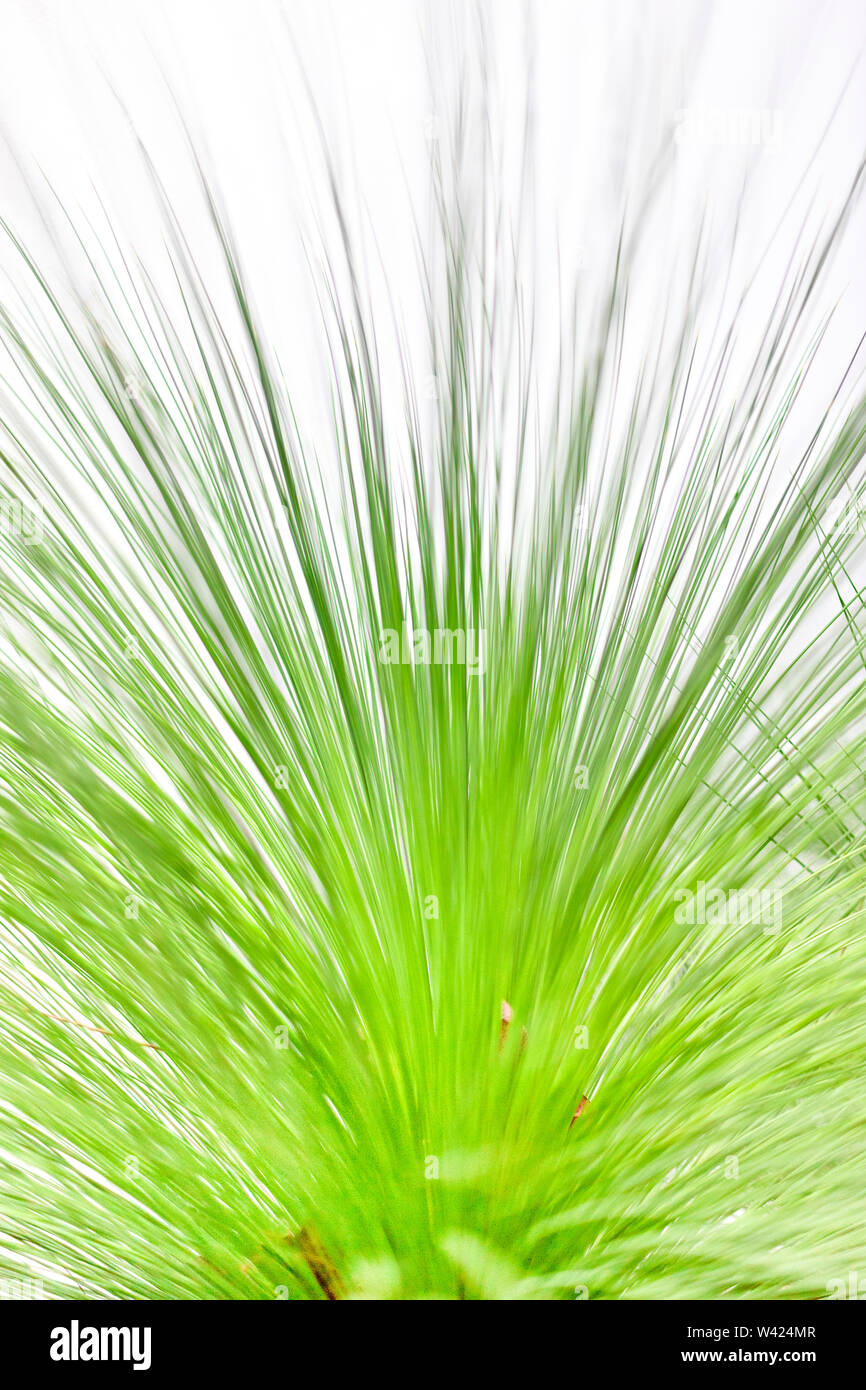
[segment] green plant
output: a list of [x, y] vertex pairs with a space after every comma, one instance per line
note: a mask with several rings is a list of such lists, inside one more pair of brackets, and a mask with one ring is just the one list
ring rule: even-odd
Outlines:
[[[825, 416], [798, 454], [790, 416], [821, 335], [799, 339], [842, 221], [788, 273], [762, 345], [744, 371], [730, 366], [737, 312], [701, 358], [698, 286], [631, 378], [623, 369], [636, 233], [625, 225], [598, 313], [569, 321], [547, 428], [536, 426], [530, 338], [516, 297], [503, 331], [500, 288], [438, 180], [445, 296], [427, 290], [436, 396], [429, 431], [407, 366], [402, 434], [394, 429], [350, 237], [323, 282], [332, 359], [333, 439], [306, 441], [223, 219], [210, 201], [234, 305], [218, 313], [166, 206], [185, 317], [167, 307], [143, 272], [93, 259], [102, 302], [70, 301], [19, 245], [35, 308], [5, 311], [4, 497], [44, 509], [44, 535], [5, 527], [0, 712], [2, 1095], [1, 1243], [10, 1273], [37, 1272], [58, 1296], [180, 1297], [814, 1297], [862, 1251], [864, 795], [863, 648], [857, 531], [828, 525], [828, 509], [863, 457], [866, 400]], [[402, 661], [404, 624], [430, 635]]]

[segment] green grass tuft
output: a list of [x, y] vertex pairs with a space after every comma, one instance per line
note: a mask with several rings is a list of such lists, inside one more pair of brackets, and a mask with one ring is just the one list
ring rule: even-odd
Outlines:
[[[7, 1074], [0, 1103], [0, 1248], [8, 1277], [39, 1276], [52, 1296], [163, 1298], [517, 1298], [822, 1297], [864, 1251], [864, 830], [863, 609], [855, 577], [862, 536], [827, 519], [864, 455], [866, 398], [833, 399], [804, 450], [791, 419], [820, 336], [802, 337], [840, 224], [788, 269], [762, 343], [744, 367], [732, 363], [736, 310], [705, 343], [698, 285], [633, 372], [625, 364], [639, 241], [626, 223], [595, 309], [581, 305], [563, 340], [558, 381], [544, 397], [520, 300], [491, 271], [441, 172], [436, 186], [443, 281], [426, 280], [435, 396], [426, 415], [409, 365], [397, 411], [380, 382], [381, 324], [372, 324], [349, 234], [319, 282], [331, 366], [332, 436], [305, 441], [302, 407], [280, 374], [228, 228], [204, 184], [233, 302], [218, 312], [167, 205], [164, 214], [183, 310], [167, 307], [141, 268], [94, 259], [101, 302], [75, 301], [20, 248], [24, 306], [4, 310], [3, 539], [0, 675], [0, 1040]], [[463, 635], [479, 662], [383, 662], [405, 626]]]

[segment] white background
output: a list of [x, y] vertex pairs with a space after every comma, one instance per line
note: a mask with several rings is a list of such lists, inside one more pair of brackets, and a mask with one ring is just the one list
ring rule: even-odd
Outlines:
[[[502, 182], [514, 195], [527, 90], [533, 95], [533, 260], [523, 270], [537, 301], [549, 359], [563, 281], [602, 282], [624, 199], [634, 195], [655, 151], [668, 146], [681, 109], [768, 110], [780, 115], [780, 139], [770, 147], [688, 145], [673, 150], [672, 177], [647, 243], [638, 304], [648, 326], [668, 293], [668, 268], [684, 262], [703, 212], [724, 269], [742, 178], [751, 171], [735, 275], [744, 278], [765, 248], [768, 304], [798, 234], [815, 232], [838, 208], [866, 145], [866, 9], [861, 0], [636, 1], [587, 3], [444, 0], [175, 0], [0, 0], [0, 206], [3, 218], [47, 259], [65, 234], [45, 186], [80, 227], [103, 203], [121, 240], [157, 263], [163, 232], [132, 132], [141, 137], [202, 261], [213, 256], [175, 102], [221, 191], [272, 340], [295, 397], [313, 425], [321, 406], [324, 354], [304, 246], [318, 254], [317, 223], [328, 204], [322, 150], [311, 111], [316, 108], [366, 245], [366, 273], [379, 323], [394, 311], [414, 342], [422, 340], [413, 216], [426, 217], [429, 143], [444, 128], [464, 67], [477, 115], [480, 86], [478, 32], [483, 23], [494, 74], [492, 106], [495, 139], [505, 151]], [[859, 216], [841, 249], [819, 308], [839, 305], [814, 390], [832, 388], [860, 337], [866, 304], [865, 221]], [[760, 337], [764, 320], [760, 298], [742, 328]], [[778, 220], [802, 179], [801, 193], [781, 231]], [[525, 208], [522, 194], [509, 207], [514, 225]], [[52, 228], [47, 236], [33, 194]]]

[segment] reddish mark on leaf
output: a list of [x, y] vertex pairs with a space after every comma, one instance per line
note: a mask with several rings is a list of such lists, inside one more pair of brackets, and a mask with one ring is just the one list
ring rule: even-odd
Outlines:
[[337, 1301], [345, 1298], [345, 1288], [338, 1271], [321, 1242], [311, 1228], [305, 1226], [297, 1234], [296, 1240], [298, 1248], [310, 1271], [326, 1298], [331, 1301]]
[[569, 1131], [575, 1122], [584, 1112], [589, 1104], [589, 1100], [587, 1096], [583, 1095], [573, 1115], [569, 1125]]
[[504, 1047], [509, 1027], [513, 1017], [513, 1011], [508, 1001], [503, 999], [501, 1006], [501, 1017], [499, 1041], [499, 1049], [500, 1053]]

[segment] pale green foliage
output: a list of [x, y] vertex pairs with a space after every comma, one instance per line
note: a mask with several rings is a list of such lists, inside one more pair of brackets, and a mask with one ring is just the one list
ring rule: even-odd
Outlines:
[[[73, 309], [29, 262], [31, 317], [9, 311], [2, 329], [19, 371], [7, 381], [3, 453], [6, 488], [45, 499], [43, 543], [4, 538], [0, 716], [2, 1148], [0, 1207], [8, 1271], [42, 1271], [53, 1294], [138, 1297], [652, 1297], [821, 1296], [864, 1250], [864, 767], [862, 608], [853, 577], [859, 537], [827, 531], [827, 508], [863, 456], [866, 404], [859, 398], [798, 454], [786, 426], [814, 344], [797, 338], [833, 234], [791, 269], [756, 360], [732, 375], [725, 331], [700, 371], [694, 366], [698, 291], [635, 376], [619, 381], [633, 251], [628, 227], [613, 255], [602, 309], [567, 332], [547, 429], [533, 427], [534, 378], [517, 302], [510, 307], [515, 352], [503, 350], [492, 279], [439, 179], [447, 296], [429, 295], [436, 398], [430, 439], [407, 368], [404, 432], [387, 429], [376, 344], [347, 240], [322, 294], [333, 350], [334, 438], [309, 441], [215, 207], [235, 309], [218, 317], [175, 226], [171, 245], [189, 319], [175, 321], [142, 274], [100, 271], [103, 305]], [[460, 665], [382, 665], [380, 632], [415, 627], [485, 631], [483, 676]], [[676, 895], [703, 882], [728, 891], [782, 889], [782, 921], [710, 926], [676, 920]], [[327, 507], [318, 465], [341, 479], [342, 510]]]

